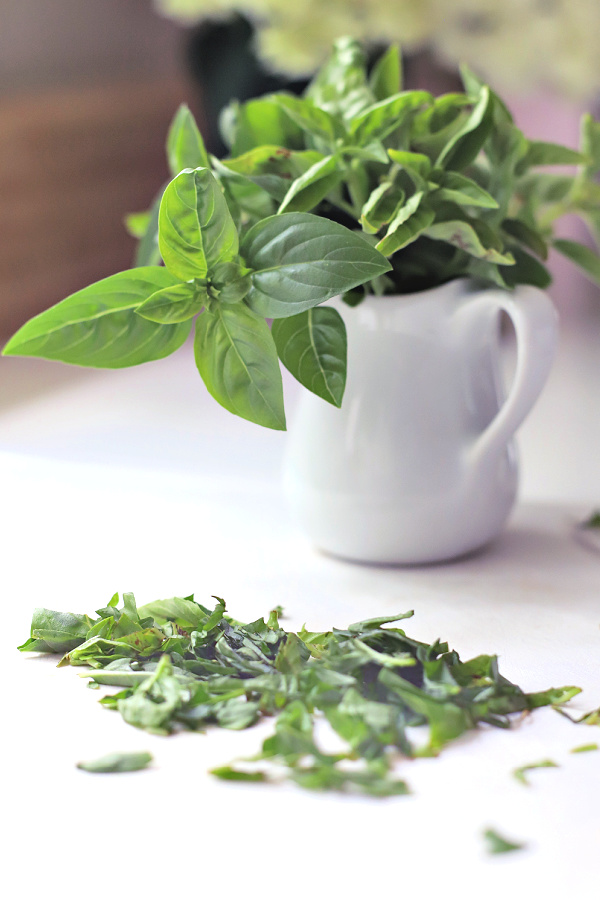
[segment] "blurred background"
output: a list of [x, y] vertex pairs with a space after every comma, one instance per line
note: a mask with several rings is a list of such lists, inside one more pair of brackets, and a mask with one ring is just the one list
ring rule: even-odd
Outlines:
[[[393, 38], [404, 48], [407, 87], [418, 85], [439, 92], [455, 88], [459, 61], [464, 60], [487, 77], [516, 110], [518, 122], [529, 136], [577, 145], [580, 112], [598, 110], [600, 59], [595, 42], [600, 31], [600, 4], [595, 0], [505, 0], [501, 6], [494, 0], [299, 0], [295, 5], [286, 0], [121, 0], [0, 0], [0, 339], [8, 336], [28, 317], [92, 281], [130, 266], [134, 244], [123, 228], [124, 214], [146, 208], [167, 175], [164, 153], [165, 131], [178, 104], [185, 99], [196, 113], [214, 151], [220, 148], [215, 124], [219, 108], [233, 96], [243, 99], [283, 85], [297, 90], [323, 60], [334, 37], [349, 33], [366, 40], [374, 49]], [[555, 294], [568, 316], [598, 301], [598, 291], [569, 267], [566, 274], [555, 264]]]

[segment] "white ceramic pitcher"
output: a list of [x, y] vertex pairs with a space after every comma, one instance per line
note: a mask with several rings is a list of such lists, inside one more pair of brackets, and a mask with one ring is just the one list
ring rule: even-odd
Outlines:
[[[341, 410], [304, 390], [290, 431], [284, 481], [294, 516], [316, 546], [337, 556], [363, 562], [405, 564], [431, 563], [463, 555], [489, 542], [501, 530], [516, 499], [518, 472], [512, 436], [535, 402], [549, 374], [557, 340], [557, 316], [548, 296], [534, 287], [520, 287], [513, 294], [499, 289], [477, 289], [467, 280], [456, 280], [430, 291], [404, 296], [369, 297], [354, 309], [334, 299], [333, 303], [345, 320], [348, 336], [348, 380]], [[499, 311], [505, 310], [513, 321], [517, 342], [517, 365], [512, 385], [504, 401], [501, 373]]]

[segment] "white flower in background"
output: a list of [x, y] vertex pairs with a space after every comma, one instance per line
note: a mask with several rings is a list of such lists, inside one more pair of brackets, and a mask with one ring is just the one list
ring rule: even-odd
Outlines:
[[263, 0], [153, 0], [163, 14], [191, 23], [211, 18], [226, 18], [238, 12], [250, 18], [257, 27], [256, 51], [269, 68], [292, 75], [305, 75], [317, 68], [326, 56], [334, 38], [347, 34], [367, 42], [384, 43], [397, 41], [408, 51], [428, 46], [447, 66], [455, 67], [463, 60], [501, 89], [527, 89], [547, 87], [575, 96], [586, 97], [600, 90], [600, 54], [597, 47], [600, 30], [600, 0], [426, 0]]

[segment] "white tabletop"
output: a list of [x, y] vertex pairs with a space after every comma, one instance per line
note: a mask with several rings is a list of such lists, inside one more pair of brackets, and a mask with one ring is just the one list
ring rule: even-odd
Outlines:
[[[55, 669], [53, 659], [18, 654], [14, 647], [26, 638], [34, 606], [88, 613], [105, 604], [114, 591], [134, 591], [139, 602], [193, 592], [205, 604], [213, 593], [225, 598], [233, 616], [250, 621], [280, 603], [287, 612], [286, 627], [330, 628], [373, 615], [415, 609], [406, 632], [427, 642], [441, 636], [464, 657], [497, 651], [502, 673], [529, 691], [575, 683], [585, 690], [572, 704], [576, 713], [600, 706], [600, 550], [580, 543], [574, 523], [600, 501], [600, 357], [592, 339], [567, 332], [551, 383], [521, 434], [522, 499], [504, 535], [483, 553], [451, 565], [410, 569], [358, 566], [316, 553], [289, 521], [278, 478], [286, 435], [259, 429], [224, 412], [210, 400], [196, 374], [189, 345], [168, 360], [121, 372], [88, 372], [37, 361], [4, 359], [0, 363], [0, 436], [3, 617], [1, 659], [5, 713], [3, 809], [13, 837], [9, 863], [19, 881], [51, 896], [82, 892], [88, 897], [158, 896], [191, 884], [197, 896], [219, 889], [219, 896], [400, 897], [404, 891], [449, 897], [574, 897], [593, 900], [598, 896], [597, 860], [600, 847], [600, 753], [570, 754], [571, 748], [600, 739], [600, 729], [574, 725], [552, 710], [540, 709], [509, 732], [484, 728], [457, 741], [437, 758], [406, 762], [398, 769], [414, 793], [386, 800], [306, 793], [295, 787], [242, 786], [215, 781], [206, 770], [257, 750], [269, 724], [243, 732], [210, 732], [161, 738], [134, 729], [97, 704], [98, 692], [86, 690], [78, 669]], [[77, 770], [74, 763], [110, 752], [140, 749], [154, 754], [153, 768], [129, 775], [95, 776]], [[528, 845], [520, 852], [494, 857], [485, 854], [482, 832], [487, 826]], [[552, 758], [561, 768], [533, 771], [527, 788], [510, 775], [514, 767]], [[290, 408], [295, 389], [287, 382]]]

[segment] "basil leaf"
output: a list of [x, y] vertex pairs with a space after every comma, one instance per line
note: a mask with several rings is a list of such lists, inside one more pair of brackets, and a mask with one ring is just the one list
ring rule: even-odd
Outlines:
[[178, 280], [162, 267], [142, 267], [113, 275], [74, 294], [29, 321], [13, 336], [4, 349], [6, 355], [33, 356], [91, 367], [118, 368], [135, 365], [165, 357], [180, 347], [189, 333], [190, 326], [186, 324], [158, 325], [148, 321], [135, 313], [140, 304], [159, 289], [175, 285]]
[[167, 156], [171, 173], [173, 177], [177, 175], [184, 169], [209, 168], [209, 160], [203, 139], [193, 116], [187, 104], [181, 104], [170, 126], [167, 139]]
[[276, 207], [271, 196], [264, 188], [257, 184], [246, 175], [236, 172], [214, 157], [212, 161], [213, 170], [221, 185], [230, 211], [237, 225], [252, 223], [275, 213]]
[[303, 132], [287, 114], [279, 100], [281, 95], [276, 94], [269, 97], [254, 99], [242, 105], [232, 104], [228, 109], [231, 153], [234, 157], [264, 145], [275, 145], [292, 149], [303, 149]]
[[519, 284], [526, 284], [545, 289], [552, 283], [552, 278], [546, 267], [535, 258], [517, 246], [511, 246], [510, 251], [514, 263], [503, 270], [503, 279], [508, 287], [514, 287]]
[[209, 271], [216, 263], [233, 260], [238, 254], [238, 234], [219, 183], [207, 168], [184, 170], [165, 189], [159, 212], [159, 247], [167, 269], [182, 282], [195, 278], [205, 279]]
[[153, 758], [151, 754], [147, 752], [139, 752], [135, 753], [112, 753], [92, 761], [82, 762], [77, 763], [77, 768], [94, 773], [115, 773], [136, 771], [144, 769], [152, 762]]
[[192, 318], [201, 311], [208, 297], [206, 288], [194, 286], [188, 282], [163, 289], [154, 293], [136, 309], [137, 314], [150, 321], [166, 324], [183, 322]]
[[577, 265], [595, 282], [600, 284], [600, 258], [589, 248], [581, 244], [565, 239], [558, 239], [553, 242], [553, 247]]
[[577, 165], [585, 162], [585, 157], [579, 152], [568, 147], [553, 143], [538, 141], [529, 141], [527, 150], [518, 167], [518, 171], [522, 172], [529, 168], [534, 166], [551, 165]]
[[506, 265], [514, 265], [514, 257], [509, 253], [504, 253], [492, 246], [486, 245], [482, 242], [486, 239], [491, 240], [492, 234], [488, 235], [484, 228], [484, 223], [480, 220], [473, 219], [469, 222], [457, 219], [447, 221], [435, 222], [427, 227], [424, 233], [432, 239], [444, 241], [475, 257], [495, 264]]
[[366, 61], [363, 49], [357, 40], [347, 37], [335, 41], [331, 58], [322, 66], [308, 87], [305, 95], [319, 108], [344, 119], [350, 118], [373, 103], [374, 98], [373, 93], [367, 83], [366, 72]]
[[21, 651], [55, 653], [64, 653], [73, 649], [86, 640], [88, 631], [92, 624], [92, 620], [87, 616], [78, 615], [50, 610], [43, 608], [36, 608], [33, 613], [30, 637], [25, 643], [17, 648]]
[[160, 206], [165, 187], [163, 186], [157, 194], [153, 201], [150, 209], [147, 215], [147, 222], [144, 232], [140, 236], [140, 240], [134, 258], [134, 266], [140, 267], [160, 264], [161, 258], [158, 243], [158, 219]]
[[506, 233], [526, 246], [544, 260], [548, 258], [548, 248], [546, 243], [538, 231], [520, 219], [510, 218], [505, 218], [502, 222], [502, 228]]
[[447, 143], [436, 160], [436, 167], [442, 167], [449, 169], [462, 170], [474, 160], [483, 146], [493, 126], [494, 99], [487, 86], [483, 86], [473, 110], [465, 123], [459, 130]]
[[375, 247], [383, 254], [390, 256], [398, 250], [413, 242], [430, 227], [435, 218], [435, 214], [429, 207], [420, 205], [423, 199], [423, 192], [417, 192], [397, 210], [389, 226], [385, 236], [379, 242]]
[[397, 150], [393, 148], [389, 148], [388, 153], [390, 158], [399, 165], [409, 170], [417, 173], [421, 178], [426, 179], [430, 174], [432, 167], [431, 161], [427, 155], [414, 152]]
[[497, 210], [499, 204], [490, 194], [471, 179], [456, 172], [440, 170], [434, 170], [430, 177], [434, 183], [432, 187], [440, 186], [435, 193], [435, 197], [469, 206], [474, 206]]
[[392, 45], [379, 59], [373, 68], [369, 79], [369, 83], [376, 100], [381, 101], [402, 90], [402, 65], [400, 49], [398, 45]]
[[373, 105], [354, 118], [350, 124], [350, 134], [351, 140], [359, 144], [375, 140], [382, 141], [393, 131], [402, 126], [411, 115], [433, 101], [432, 95], [425, 91], [406, 91], [387, 98]]
[[328, 195], [331, 190], [341, 182], [343, 176], [339, 166], [339, 160], [334, 156], [328, 156], [317, 162], [291, 184], [278, 209], [278, 213], [297, 211], [305, 212], [313, 209]]
[[[336, 118], [325, 110], [318, 107], [309, 100], [286, 94], [273, 95], [273, 99], [278, 105], [281, 110], [301, 131], [305, 132], [312, 138], [322, 139], [326, 145], [333, 146], [336, 138], [344, 136], [342, 127]], [[289, 144], [282, 143], [289, 147]]]
[[144, 211], [146, 212], [130, 213], [125, 218], [125, 225], [128, 232], [131, 236], [139, 240], [143, 237], [148, 227], [150, 219], [150, 211]]
[[252, 783], [263, 783], [268, 780], [268, 776], [263, 772], [248, 772], [236, 769], [230, 766], [222, 766], [210, 769], [211, 774], [222, 780]]
[[257, 313], [265, 317], [276, 318], [294, 315], [374, 278], [390, 269], [388, 261], [359, 235], [329, 220], [305, 213], [285, 213], [264, 220], [251, 228], [244, 237], [241, 252], [247, 264], [252, 270], [252, 286], [246, 299], [247, 304]]
[[141, 607], [139, 611], [141, 615], [175, 622], [183, 628], [199, 629], [207, 617], [207, 610], [189, 598], [174, 597], [169, 599], [150, 602]]
[[272, 326], [272, 334], [279, 357], [284, 365], [298, 381], [315, 394], [335, 406], [341, 406], [346, 380], [347, 348], [346, 330], [341, 316], [336, 310], [325, 307], [317, 307], [288, 318], [276, 319]]
[[361, 223], [364, 231], [371, 234], [377, 233], [385, 224], [389, 224], [398, 210], [404, 206], [405, 198], [404, 192], [391, 181], [384, 181], [372, 192], [361, 211]]
[[172, 730], [172, 716], [179, 708], [183, 701], [181, 686], [173, 672], [173, 668], [168, 656], [164, 655], [160, 660], [155, 672], [134, 688], [133, 695], [117, 700], [117, 708], [124, 720], [130, 724], [153, 733], [166, 734]]
[[571, 749], [570, 752], [573, 753], [582, 753], [596, 751], [600, 749], [599, 745], [596, 743], [588, 743], [590, 744], [581, 745]]
[[581, 151], [586, 161], [581, 170], [584, 177], [591, 180], [595, 178], [600, 172], [600, 122], [596, 121], [591, 114], [587, 113], [583, 115], [581, 122]]
[[527, 778], [527, 773], [532, 770], [539, 768], [545, 768], [550, 767], [557, 768], [558, 764], [551, 760], [542, 760], [542, 761], [524, 765], [514, 769], [512, 773], [515, 779], [525, 786], [529, 786], [530, 783]]
[[487, 847], [487, 852], [491, 854], [497, 854], [517, 851], [525, 848], [526, 844], [508, 840], [499, 834], [496, 830], [489, 828], [484, 831], [483, 835], [485, 839]]
[[201, 376], [209, 392], [222, 406], [235, 414], [258, 424], [278, 430], [285, 430], [286, 426], [283, 399], [282, 381], [275, 346], [267, 324], [244, 305], [224, 306], [213, 304], [211, 308], [196, 320], [195, 355], [196, 363]]

